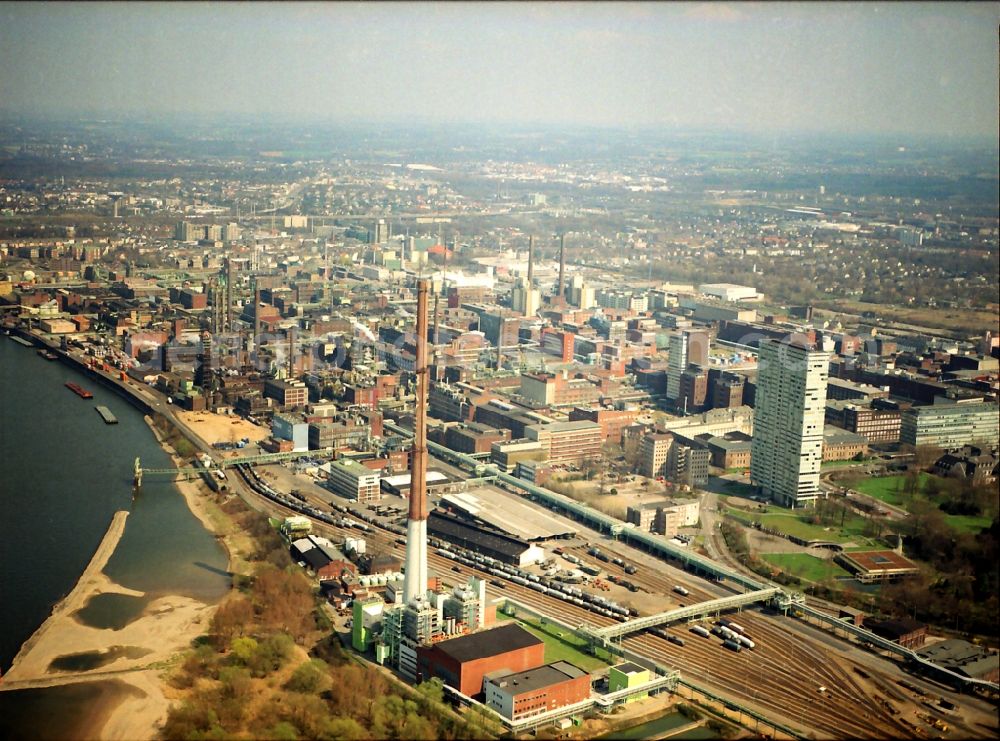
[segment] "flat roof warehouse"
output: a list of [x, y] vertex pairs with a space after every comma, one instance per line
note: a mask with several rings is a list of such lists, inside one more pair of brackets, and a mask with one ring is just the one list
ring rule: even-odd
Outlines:
[[552, 516], [546, 511], [528, 505], [519, 499], [499, 490], [483, 488], [467, 492], [450, 493], [443, 496], [439, 505], [447, 506], [454, 509], [468, 517], [479, 521], [524, 541], [546, 540], [552, 538], [566, 537], [576, 535], [578, 530], [570, 521]]

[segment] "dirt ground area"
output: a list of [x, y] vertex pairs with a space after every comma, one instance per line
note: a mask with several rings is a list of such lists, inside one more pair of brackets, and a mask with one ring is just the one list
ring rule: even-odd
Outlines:
[[208, 444], [236, 442], [244, 438], [249, 438], [251, 442], [259, 442], [265, 439], [271, 434], [267, 428], [255, 425], [241, 418], [233, 416], [216, 414], [204, 411], [198, 412], [180, 411], [176, 413], [179, 419], [186, 424], [202, 438]]

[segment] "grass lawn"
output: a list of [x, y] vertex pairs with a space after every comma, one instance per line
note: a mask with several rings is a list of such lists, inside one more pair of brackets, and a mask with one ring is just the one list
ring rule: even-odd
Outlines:
[[[904, 484], [905, 477], [901, 475], [879, 478], [868, 478], [858, 483], [854, 488], [875, 498], [893, 505], [901, 506], [905, 503], [897, 490], [897, 486], [901, 489]], [[969, 532], [976, 533], [990, 525], [992, 519], [986, 515], [974, 516], [946, 515], [945, 520], [956, 532]], [[926, 499], [922, 492], [927, 481], [935, 477], [931, 474], [921, 472], [919, 476], [918, 493], [915, 498]], [[930, 501], [937, 506], [942, 500], [941, 496]]]
[[567, 661], [589, 672], [607, 667], [609, 662], [586, 653], [587, 643], [568, 630], [552, 624], [541, 625], [536, 618], [523, 615], [512, 618], [498, 609], [497, 614], [497, 621], [514, 620], [522, 627], [540, 639], [545, 643], [545, 662]]
[[[904, 502], [901, 493], [905, 483], [905, 476], [900, 475], [875, 478], [866, 478], [858, 482], [853, 488], [865, 494], [895, 506], [902, 506]], [[925, 484], [932, 476], [922, 471], [919, 475], [918, 491], [922, 491]]]
[[767, 507], [763, 510], [754, 510], [747, 512], [731, 508], [726, 511], [745, 524], [759, 520], [763, 525], [779, 532], [806, 540], [824, 540], [840, 543], [851, 541], [869, 542], [869, 538], [863, 533], [868, 520], [860, 516], [848, 516], [845, 520], [843, 529], [838, 526], [813, 525], [806, 520], [812, 515], [811, 511], [794, 511], [777, 508]]
[[835, 461], [827, 461], [821, 463], [821, 468], [826, 469], [843, 467], [860, 466], [866, 465], [870, 459], [866, 459], [862, 461], [847, 460]]
[[945, 515], [945, 520], [951, 528], [959, 532], [969, 532], [976, 534], [982, 530], [990, 527], [992, 521], [990, 517], [986, 516]]
[[825, 579], [849, 575], [847, 571], [831, 560], [823, 559], [804, 553], [770, 553], [761, 555], [764, 560], [790, 574], [814, 582], [819, 582]]

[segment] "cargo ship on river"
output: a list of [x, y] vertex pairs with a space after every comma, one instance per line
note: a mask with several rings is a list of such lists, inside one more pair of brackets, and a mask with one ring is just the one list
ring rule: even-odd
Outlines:
[[93, 398], [93, 394], [89, 390], [84, 389], [77, 384], [72, 382], [66, 382], [64, 385], [82, 398], [87, 399]]

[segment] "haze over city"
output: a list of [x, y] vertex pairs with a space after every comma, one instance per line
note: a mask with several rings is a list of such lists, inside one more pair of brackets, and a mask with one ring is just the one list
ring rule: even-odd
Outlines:
[[17, 113], [261, 116], [295, 120], [558, 124], [725, 128], [760, 131], [793, 130], [863, 134], [898, 133], [995, 137], [998, 125], [996, 30], [1000, 5], [988, 3], [403, 3], [229, 4], [175, 3], [4, 3], [0, 11], [0, 112]]
[[1000, 194], [998, 3], [0, 3], [0, 712], [0, 739], [519, 739], [997, 739], [1000, 730]]

